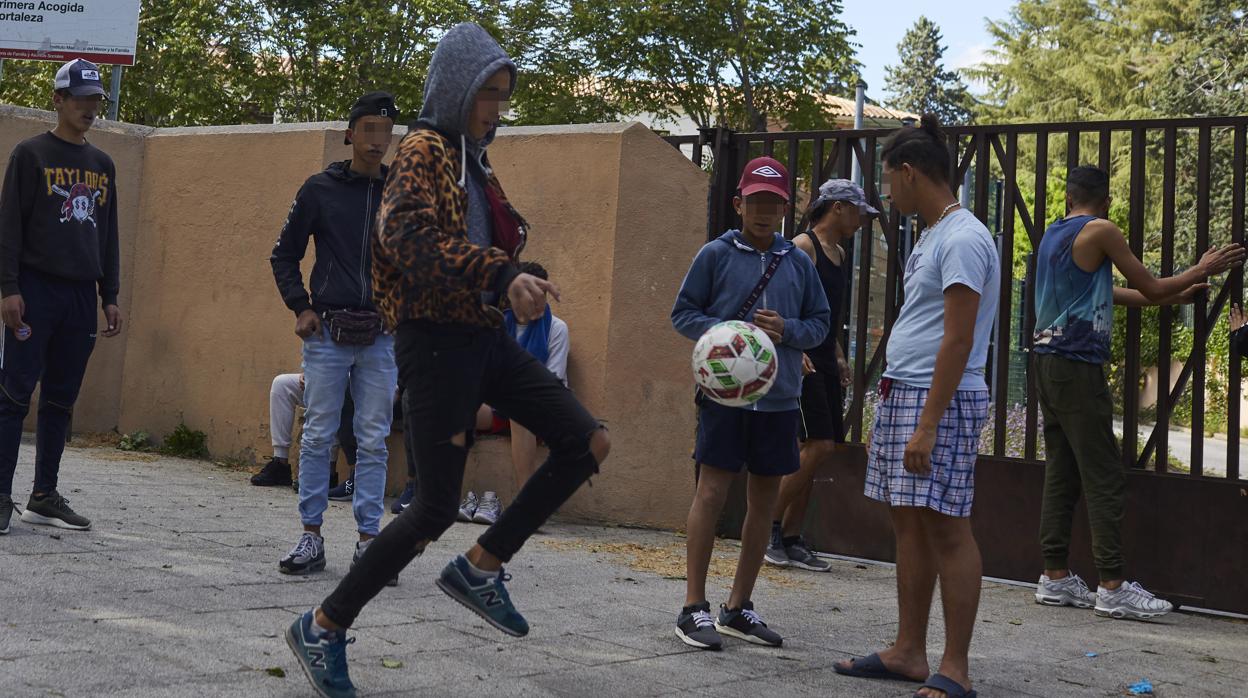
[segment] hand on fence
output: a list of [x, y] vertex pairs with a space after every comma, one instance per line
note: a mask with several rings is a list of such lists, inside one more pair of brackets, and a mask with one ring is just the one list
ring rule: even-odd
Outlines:
[[853, 376], [850, 367], [844, 358], [838, 358], [837, 360], [840, 384], [843, 389], [853, 384]]
[[1198, 283], [1190, 286], [1178, 295], [1177, 304], [1184, 305], [1194, 303], [1196, 299], [1205, 295], [1210, 288], [1210, 284], [1206, 283]]
[[1198, 266], [1206, 277], [1219, 274], [1233, 267], [1242, 265], [1248, 253], [1244, 246], [1238, 243], [1231, 243], [1220, 248], [1216, 246], [1211, 247], [1202, 257], [1198, 263]]
[[1248, 316], [1238, 304], [1232, 304], [1229, 319], [1231, 332], [1236, 331], [1248, 324]]

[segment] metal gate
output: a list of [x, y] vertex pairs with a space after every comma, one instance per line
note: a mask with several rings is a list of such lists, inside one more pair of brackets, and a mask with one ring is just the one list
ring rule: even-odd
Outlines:
[[[946, 130], [955, 193], [995, 234], [1001, 255], [1001, 299], [987, 371], [993, 397], [992, 417], [978, 466], [974, 525], [988, 576], [1034, 582], [1041, 568], [1038, 527], [1043, 478], [1042, 434], [1028, 353], [1035, 323], [1029, 249], [1037, 248], [1047, 222], [1066, 214], [1062, 193], [1066, 169], [1088, 161], [1108, 170], [1131, 250], [1163, 276], [1195, 261], [1210, 244], [1244, 240], [1248, 117], [1184, 119], [953, 127]], [[1248, 566], [1248, 482], [1240, 477], [1241, 365], [1233, 354], [1210, 370], [1209, 346], [1230, 347], [1227, 334], [1213, 332], [1229, 302], [1243, 303], [1243, 274], [1236, 269], [1188, 310], [1173, 308], [1124, 310], [1111, 380], [1121, 412], [1123, 467], [1129, 470], [1127, 512], [1122, 533], [1128, 573], [1177, 603], [1248, 614], [1248, 595], [1241, 579]], [[901, 282], [905, 259], [921, 229], [919, 220], [906, 220], [880, 197], [879, 147], [891, 130], [738, 133], [710, 128], [695, 136], [666, 138], [712, 175], [708, 206], [708, 239], [740, 223], [731, 204], [739, 172], [750, 158], [766, 154], [788, 163], [793, 208], [784, 224], [789, 237], [804, 225], [801, 210], [822, 181], [860, 171], [866, 196], [883, 214], [860, 230], [852, 250], [852, 301], [837, 325], [856, 377], [846, 413], [852, 443], [850, 453], [818, 476], [806, 531], [816, 546], [825, 551], [882, 560], [893, 559], [893, 541], [886, 508], [861, 496], [865, 467], [864, 436], [872, 410], [875, 380], [884, 368], [884, 347], [903, 300]], [[1093, 571], [1083, 507], [1076, 516], [1072, 565], [1087, 575]], [[738, 528], [744, 501], [738, 499], [728, 529]], [[1142, 392], [1157, 392], [1156, 405], [1141, 407]], [[1144, 330], [1156, 326], [1155, 341], [1143, 341]], [[1176, 420], [1186, 424], [1188, 432], [1171, 430]]]

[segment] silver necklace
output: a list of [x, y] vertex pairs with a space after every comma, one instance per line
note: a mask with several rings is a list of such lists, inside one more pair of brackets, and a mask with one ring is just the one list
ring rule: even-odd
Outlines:
[[939, 217], [928, 227], [924, 230], [915, 246], [916, 248], [922, 246], [930, 231], [934, 229], [946, 216], [953, 208], [960, 205], [960, 203], [955, 201], [943, 209]]

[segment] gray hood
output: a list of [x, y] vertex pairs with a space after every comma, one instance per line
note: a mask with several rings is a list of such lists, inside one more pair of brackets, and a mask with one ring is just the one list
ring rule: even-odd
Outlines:
[[448, 135], [463, 138], [474, 151], [485, 148], [494, 140], [496, 129], [492, 129], [479, 143], [468, 142], [465, 125], [475, 104], [476, 96], [483, 84], [502, 67], [510, 71], [512, 92], [516, 83], [516, 66], [486, 29], [474, 23], [461, 23], [450, 29], [439, 42], [430, 61], [424, 91], [424, 100], [418, 121]]

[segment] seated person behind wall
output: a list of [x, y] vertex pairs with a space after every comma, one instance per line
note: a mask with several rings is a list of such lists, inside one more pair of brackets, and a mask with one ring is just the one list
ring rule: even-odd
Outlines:
[[[270, 427], [273, 456], [251, 480], [252, 484], [258, 486], [294, 486], [289, 461], [289, 451], [291, 447], [295, 407], [304, 407], [304, 378], [302, 373], [277, 375], [272, 383], [270, 397]], [[356, 460], [356, 444], [352, 430], [353, 406], [348, 390], [345, 398], [337, 438], [339, 446], [343, 449], [349, 466], [353, 468]], [[331, 470], [331, 486], [336, 486], [336, 473]]]
[[[553, 314], [548, 303], [541, 318], [517, 318], [511, 309], [505, 310], [504, 315], [507, 330], [513, 338], [567, 386], [567, 362], [569, 347], [568, 329], [565, 322]], [[479, 432], [489, 434], [510, 434], [513, 466], [517, 491], [528, 480], [536, 468], [537, 442], [535, 435], [518, 424], [512, 422], [488, 405], [482, 405], [478, 413], [476, 427]], [[501, 504], [495, 492], [485, 491], [479, 501], [475, 492], [469, 491], [460, 506], [459, 520], [493, 525], [501, 512]], [[548, 281], [548, 272], [537, 262], [527, 262], [520, 265], [520, 272]]]

